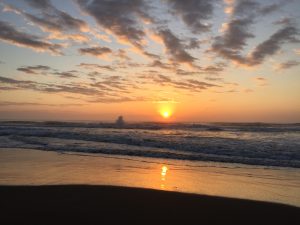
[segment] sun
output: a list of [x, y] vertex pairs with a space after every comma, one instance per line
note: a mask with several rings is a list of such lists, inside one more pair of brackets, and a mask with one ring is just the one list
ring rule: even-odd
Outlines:
[[167, 119], [168, 118], [170, 117], [170, 112], [168, 111], [164, 111], [163, 113], [162, 111], [162, 116]]
[[159, 105], [158, 111], [157, 111], [160, 115], [162, 119], [166, 120], [171, 118], [172, 116], [173, 118], [174, 110], [174, 106], [170, 104], [162, 104], [164, 105]]

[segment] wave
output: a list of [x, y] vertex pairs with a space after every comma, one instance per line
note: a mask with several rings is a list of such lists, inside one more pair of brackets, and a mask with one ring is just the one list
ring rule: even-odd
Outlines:
[[[217, 131], [208, 129], [187, 129], [186, 127], [173, 129], [145, 129], [144, 125], [140, 124], [144, 129], [121, 129], [105, 127], [88, 127], [83, 125], [77, 126], [73, 123], [63, 123], [65, 126], [41, 122], [37, 123], [33, 122], [15, 123], [9, 123], [1, 123], [0, 128], [0, 147], [7, 147], [30, 148], [49, 151], [70, 152], [100, 153], [111, 155], [120, 155], [137, 156], [157, 158], [167, 158], [185, 160], [191, 160], [212, 161], [271, 166], [296, 167], [300, 169], [300, 134], [297, 130], [293, 131], [274, 132], [258, 131], [252, 132], [231, 130], [227, 128], [221, 131]], [[230, 125], [224, 124], [221, 126], [245, 126], [243, 125]], [[262, 126], [256, 124], [255, 127]], [[191, 126], [190, 123], [185, 126]]]

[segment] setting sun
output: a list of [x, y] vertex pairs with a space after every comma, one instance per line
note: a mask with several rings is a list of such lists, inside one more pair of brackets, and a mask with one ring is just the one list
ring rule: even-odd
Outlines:
[[165, 118], [169, 118], [170, 116], [170, 112], [166, 111], [165, 110], [162, 114], [163, 117]]

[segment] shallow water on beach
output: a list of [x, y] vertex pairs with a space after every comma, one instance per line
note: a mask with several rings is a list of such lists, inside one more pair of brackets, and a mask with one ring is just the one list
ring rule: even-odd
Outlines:
[[256, 166], [226, 163], [212, 162], [205, 162], [184, 160], [160, 159], [143, 157], [123, 156], [113, 156], [102, 154], [92, 154], [68, 152], [64, 152], [60, 153], [35, 150], [15, 149], [8, 149], [0, 148], [0, 185], [27, 185], [72, 184], [83, 184], [112, 185], [149, 188], [162, 190], [194, 193], [265, 201], [276, 202], [299, 206], [300, 208], [300, 169], [294, 168]]

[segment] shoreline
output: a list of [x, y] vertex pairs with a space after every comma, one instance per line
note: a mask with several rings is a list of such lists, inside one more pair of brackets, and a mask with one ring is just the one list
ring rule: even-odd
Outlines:
[[[111, 157], [104, 155], [61, 154], [58, 152], [37, 150], [13, 149], [0, 149], [0, 185], [102, 185], [106, 185], [130, 187], [145, 188], [207, 195], [212, 196], [221, 196], [233, 198], [258, 200], [268, 202], [274, 202], [297, 206], [300, 207], [300, 175], [298, 169], [294, 170], [285, 168], [277, 169], [259, 167], [228, 164], [210, 162], [192, 162], [176, 160], [155, 160], [151, 159], [149, 163], [145, 163], [146, 158], [138, 157]], [[165, 171], [162, 168], [167, 167]]]
[[0, 186], [1, 212], [2, 215], [1, 222], [8, 224], [94, 224], [104, 222], [107, 224], [128, 224], [137, 222], [140, 224], [169, 224], [180, 223], [191, 224], [191, 223], [200, 224], [288, 224], [300, 222], [300, 208], [292, 206], [281, 204], [249, 200], [184, 193], [140, 188], [135, 188], [111, 186], [83, 185], [54, 185], [49, 186]]

